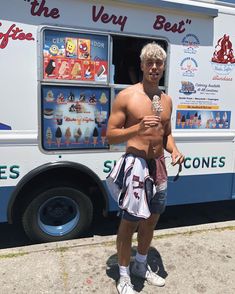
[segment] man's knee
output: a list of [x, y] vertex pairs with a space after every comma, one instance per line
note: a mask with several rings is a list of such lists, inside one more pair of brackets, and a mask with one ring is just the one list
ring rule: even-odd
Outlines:
[[120, 223], [118, 233], [121, 234], [129, 235], [134, 233], [137, 228], [138, 224], [138, 222], [129, 221], [125, 219], [122, 219]]
[[140, 225], [143, 227], [149, 228], [153, 230], [154, 230], [156, 226], [160, 216], [160, 214], [151, 214], [151, 216], [147, 219], [144, 220], [140, 222]]

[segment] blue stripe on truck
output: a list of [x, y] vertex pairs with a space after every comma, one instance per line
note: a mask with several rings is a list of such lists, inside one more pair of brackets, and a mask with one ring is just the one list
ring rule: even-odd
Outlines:
[[[216, 201], [223, 200], [228, 200], [232, 199], [232, 189], [234, 190], [233, 182], [235, 178], [235, 175], [232, 173], [227, 173], [225, 174], [217, 174], [199, 175], [181, 176], [176, 182], [172, 183], [173, 177], [169, 177], [168, 190], [168, 198], [167, 205], [174, 205], [196, 203]], [[110, 211], [113, 211], [117, 210], [117, 206], [114, 200], [111, 198], [110, 205]]]
[[212, 201], [227, 200], [232, 199], [232, 193], [233, 181], [234, 173], [227, 173], [225, 174], [214, 174], [202, 175], [184, 176], [179, 178], [177, 182], [173, 183], [169, 183], [168, 188], [168, 205], [186, 204], [193, 203], [208, 202]]
[[[168, 185], [168, 198], [167, 205], [173, 205], [186, 204], [207, 202], [223, 200], [229, 200], [233, 198], [235, 191], [234, 192], [235, 187], [234, 183], [235, 179], [235, 173], [227, 173], [225, 174], [217, 174], [199, 175], [181, 176], [178, 181], [174, 182], [175, 183], [169, 182]], [[13, 191], [15, 187], [13, 185], [8, 187], [0, 187], [0, 222], [7, 222], [7, 210], [9, 201]], [[118, 208], [116, 203], [111, 196], [110, 198], [109, 207], [109, 211], [116, 211]], [[169, 177], [169, 181], [173, 180], [173, 178]]]
[[7, 222], [7, 212], [8, 204], [10, 200], [12, 193], [15, 187], [14, 186], [11, 186], [7, 187], [0, 187], [0, 222]]

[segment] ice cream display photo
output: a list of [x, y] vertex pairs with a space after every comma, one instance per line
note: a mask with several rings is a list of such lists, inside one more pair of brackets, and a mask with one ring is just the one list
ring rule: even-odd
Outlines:
[[[73, 32], [71, 30], [65, 31], [59, 31], [54, 32], [45, 30], [44, 33], [43, 56], [42, 56], [44, 71], [44, 79], [79, 81], [88, 81], [93, 83], [93, 84], [97, 82], [105, 84], [108, 80], [108, 74], [109, 70], [108, 65], [108, 37], [103, 35]], [[101, 46], [97, 46], [98, 43]]]
[[226, 129], [230, 128], [231, 111], [222, 111], [192, 110], [178, 110], [176, 114], [176, 129]]
[[108, 35], [78, 31], [79, 30], [63, 29], [53, 30], [46, 28], [43, 30], [42, 47], [40, 59], [42, 68], [41, 78], [45, 82], [40, 84], [41, 101], [40, 116], [41, 128], [41, 142], [42, 148], [49, 152], [51, 151], [93, 149], [108, 149], [109, 147], [106, 137], [107, 122], [110, 111], [111, 90], [108, 86], [109, 66], [109, 39]]
[[84, 87], [54, 86], [47, 86], [45, 85], [42, 92], [42, 102], [43, 146], [46, 150], [63, 150], [86, 149], [106, 149], [109, 147], [106, 138], [106, 131], [110, 105], [110, 94], [109, 89], [101, 87]]

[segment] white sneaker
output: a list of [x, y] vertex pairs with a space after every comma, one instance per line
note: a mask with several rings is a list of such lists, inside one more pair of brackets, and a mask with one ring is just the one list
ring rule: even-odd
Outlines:
[[149, 266], [146, 262], [142, 263], [135, 260], [135, 261], [131, 269], [132, 274], [139, 277], [146, 279], [149, 284], [161, 287], [165, 285], [165, 279], [164, 279], [151, 270], [150, 266]]
[[130, 277], [128, 276], [121, 276], [118, 282], [117, 283], [117, 289], [119, 294], [132, 294], [136, 293], [133, 289], [133, 285], [131, 283]]

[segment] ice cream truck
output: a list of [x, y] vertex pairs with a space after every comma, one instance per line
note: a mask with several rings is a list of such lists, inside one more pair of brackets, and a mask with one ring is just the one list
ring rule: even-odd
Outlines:
[[[174, 205], [235, 199], [235, 145], [235, 114], [233, 117], [235, 93], [235, 30], [235, 5], [228, 2], [214, 1], [163, 1], [61, 0], [7, 0], [0, 3], [0, 79], [1, 87], [0, 110], [0, 222], [21, 222], [27, 235], [35, 242], [56, 241], [80, 237], [89, 228], [95, 216], [117, 210], [117, 206], [108, 192], [105, 180], [116, 162], [125, 151], [125, 144], [109, 145], [106, 136], [107, 123], [113, 102], [118, 92], [141, 79], [139, 55], [143, 45], [153, 41], [159, 44], [167, 51], [166, 69], [160, 83], [161, 89], [172, 97], [173, 107], [171, 124], [174, 137], [179, 148], [185, 156], [185, 161], [178, 181], [174, 181], [177, 172], [173, 167], [168, 169], [168, 205]], [[167, 167], [171, 160], [170, 154], [166, 154]]]

